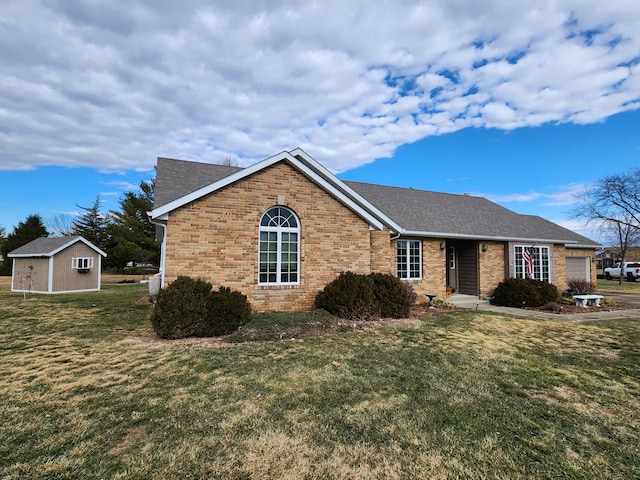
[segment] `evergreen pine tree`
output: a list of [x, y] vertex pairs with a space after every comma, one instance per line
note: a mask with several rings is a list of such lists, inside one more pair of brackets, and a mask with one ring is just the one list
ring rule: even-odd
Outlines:
[[107, 243], [107, 223], [104, 215], [101, 211], [103, 204], [99, 194], [91, 207], [84, 207], [77, 205], [83, 211], [73, 222], [73, 234], [81, 236], [88, 241], [100, 249], [105, 250]]
[[8, 235], [4, 240], [2, 247], [3, 254], [5, 258], [5, 262], [0, 267], [0, 275], [11, 275], [12, 261], [7, 256], [8, 253], [40, 237], [47, 237], [48, 233], [43, 223], [42, 218], [38, 215], [30, 215], [23, 221], [18, 223], [11, 234]]
[[136, 264], [144, 263], [159, 264], [160, 250], [160, 245], [155, 239], [155, 225], [150, 222], [147, 212], [152, 211], [154, 201], [155, 181], [149, 182], [140, 182], [139, 192], [130, 191], [125, 193], [120, 202], [121, 211], [111, 211], [109, 217], [109, 244], [107, 261], [110, 266], [123, 269], [130, 261]]

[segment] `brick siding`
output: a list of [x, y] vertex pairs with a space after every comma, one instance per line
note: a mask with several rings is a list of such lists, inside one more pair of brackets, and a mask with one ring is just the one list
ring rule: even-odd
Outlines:
[[[389, 232], [370, 231], [369, 224], [285, 162], [281, 162], [171, 212], [168, 220], [165, 265], [165, 279], [168, 283], [180, 275], [206, 279], [217, 288], [221, 284], [246, 294], [255, 311], [295, 311], [311, 309], [317, 292], [342, 272], [369, 273], [374, 269], [385, 268], [385, 254], [373, 254], [373, 249], [384, 249], [384, 237], [389, 242]], [[264, 212], [278, 203], [279, 195], [284, 205], [294, 211], [300, 220], [301, 241], [300, 286], [258, 286], [258, 239], [259, 221]]]
[[[505, 259], [506, 254], [504, 242], [482, 242], [479, 247], [479, 288], [480, 298], [487, 296], [491, 296], [500, 282], [504, 281], [506, 276]], [[488, 245], [486, 251], [482, 251], [482, 244]]]

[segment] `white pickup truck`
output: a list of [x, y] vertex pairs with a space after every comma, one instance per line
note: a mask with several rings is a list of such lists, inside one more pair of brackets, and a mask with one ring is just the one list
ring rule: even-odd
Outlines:
[[613, 278], [620, 278], [621, 270], [621, 266], [623, 273], [623, 277], [630, 281], [636, 281], [640, 276], [640, 262], [624, 262], [624, 264], [618, 263], [615, 264], [611, 267], [605, 268], [604, 272], [605, 278], [609, 280]]

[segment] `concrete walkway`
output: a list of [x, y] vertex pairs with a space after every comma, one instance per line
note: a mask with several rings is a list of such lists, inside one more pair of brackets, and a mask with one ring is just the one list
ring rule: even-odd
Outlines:
[[543, 320], [550, 320], [559, 322], [578, 321], [588, 321], [612, 319], [627, 318], [636, 318], [640, 321], [640, 309], [616, 310], [612, 311], [606, 310], [604, 306], [598, 310], [589, 310], [588, 312], [572, 314], [554, 313], [550, 311], [541, 311], [492, 305], [487, 301], [481, 300], [474, 296], [457, 294], [447, 298], [447, 302], [451, 303], [460, 308], [479, 311], [489, 311], [517, 316], [533, 318]]

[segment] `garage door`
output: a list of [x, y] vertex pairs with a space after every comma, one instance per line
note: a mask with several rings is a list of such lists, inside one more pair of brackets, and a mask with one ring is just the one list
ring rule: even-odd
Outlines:
[[589, 257], [566, 257], [566, 263], [567, 281], [575, 279], [590, 281], [590, 266]]

